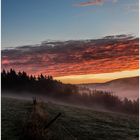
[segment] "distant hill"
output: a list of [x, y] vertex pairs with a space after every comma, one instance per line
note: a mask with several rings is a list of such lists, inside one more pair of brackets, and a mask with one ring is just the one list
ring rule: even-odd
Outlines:
[[93, 89], [99, 90], [112, 91], [113, 93], [121, 98], [122, 98], [126, 97], [130, 99], [134, 99], [138, 98], [139, 94], [139, 78], [138, 76], [136, 77], [123, 78], [114, 80], [104, 83], [92, 83], [79, 85], [82, 86], [89, 88], [91, 90], [95, 90]]

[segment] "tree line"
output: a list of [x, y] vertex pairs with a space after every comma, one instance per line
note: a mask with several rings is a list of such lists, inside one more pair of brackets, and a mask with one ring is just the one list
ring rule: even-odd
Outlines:
[[8, 71], [3, 70], [1, 73], [2, 89], [4, 91], [10, 91], [17, 92], [21, 94], [23, 92], [30, 92], [36, 94], [42, 94], [50, 96], [57, 96], [54, 94], [58, 93], [59, 94], [60, 92], [62, 96], [65, 93], [69, 94], [73, 94], [73, 93], [77, 92], [77, 87], [75, 85], [69, 84], [63, 84], [62, 82], [55, 80], [54, 80], [52, 76], [45, 76], [41, 74], [37, 76], [30, 75], [30, 76], [25, 72], [16, 72], [15, 70], [11, 69]]
[[18, 94], [31, 93], [38, 95], [45, 95], [46, 97], [50, 97], [55, 99], [61, 101], [68, 103], [73, 103], [71, 104], [86, 106], [92, 108], [100, 108], [107, 109], [112, 111], [116, 111], [125, 113], [134, 114], [138, 114], [139, 112], [139, 99], [133, 101], [126, 98], [125, 97], [122, 101], [118, 96], [113, 95], [113, 93], [104, 91], [95, 90], [91, 92], [88, 94], [86, 93], [80, 94], [77, 86], [72, 84], [65, 84], [57, 80], [54, 80], [52, 76], [45, 76], [41, 74], [37, 76], [29, 75], [28, 76], [26, 72], [16, 72], [15, 70], [11, 69], [8, 71], [3, 70], [1, 73], [1, 82], [2, 94], [7, 93], [3, 91], [6, 91], [13, 92]]

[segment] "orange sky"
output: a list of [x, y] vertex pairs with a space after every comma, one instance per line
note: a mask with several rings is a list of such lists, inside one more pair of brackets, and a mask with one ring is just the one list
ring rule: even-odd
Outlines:
[[55, 79], [59, 80], [65, 83], [79, 84], [80, 83], [102, 83], [116, 79], [130, 77], [134, 77], [139, 75], [139, 70], [133, 70], [129, 71], [125, 71], [117, 72], [109, 73], [95, 74], [79, 75], [64, 76], [60, 77], [55, 77]]
[[24, 46], [11, 49], [2, 50], [2, 68], [7, 70], [11, 68], [15, 69], [17, 71], [25, 71], [29, 74], [38, 75], [38, 74], [51, 75], [56, 78], [66, 83], [84, 83], [99, 82], [103, 82], [114, 79], [126, 77], [138, 76], [138, 72], [139, 66], [138, 64], [139, 60], [139, 42], [138, 38], [128, 37], [126, 34], [126, 38], [120, 39], [100, 39], [94, 40], [87, 42], [59, 42], [56, 46], [56, 43], [42, 44], [35, 46]]

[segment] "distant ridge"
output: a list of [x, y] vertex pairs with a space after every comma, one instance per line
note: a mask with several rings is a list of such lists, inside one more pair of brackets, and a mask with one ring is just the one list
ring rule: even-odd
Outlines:
[[95, 90], [99, 90], [112, 91], [113, 93], [121, 98], [127, 97], [127, 98], [131, 99], [135, 99], [139, 97], [139, 76], [134, 77], [122, 78], [113, 80], [103, 83], [95, 83], [83, 84], [79, 84], [79, 86], [84, 86], [92, 90], [97, 89]]

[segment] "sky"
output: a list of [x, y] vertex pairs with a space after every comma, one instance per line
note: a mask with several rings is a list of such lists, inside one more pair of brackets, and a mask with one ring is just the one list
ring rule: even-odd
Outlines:
[[2, 49], [9, 47], [19, 46], [31, 44], [38, 44], [45, 40], [55, 40], [88, 39], [99, 38], [107, 35], [122, 34], [132, 34], [138, 36], [138, 0], [78, 0], [2, 0]]
[[[138, 76], [139, 45], [138, 34], [138, 7], [138, 0], [65, 0], [2, 0], [2, 68], [8, 70], [12, 68], [18, 71], [26, 71], [28, 74], [37, 75], [41, 73], [47, 75], [51, 75], [62, 82], [69, 83], [91, 83], [104, 82], [115, 79], [120, 78]], [[89, 41], [83, 41], [86, 39], [92, 39]], [[84, 40], [82, 41], [71, 41], [73, 40]]]
[[93, 40], [79, 41], [52, 42], [45, 42], [39, 45], [30, 46], [30, 45], [26, 46], [18, 47], [2, 50], [2, 68], [7, 70], [11, 68], [15, 69], [17, 71], [25, 71], [29, 74], [36, 75], [36, 76], [42, 73], [44, 75], [51, 75], [56, 78], [66, 83], [80, 83], [103, 82], [119, 78], [135, 76], [138, 76], [139, 48], [139, 39], [129, 35], [120, 35], [118, 36], [111, 36], [99, 39]]

